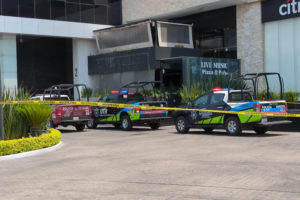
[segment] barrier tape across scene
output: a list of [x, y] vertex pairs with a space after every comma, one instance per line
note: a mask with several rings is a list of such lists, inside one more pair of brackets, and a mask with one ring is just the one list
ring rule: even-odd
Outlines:
[[[261, 116], [279, 117], [296, 118], [300, 118], [300, 114], [284, 113], [279, 113], [259, 112], [239, 111], [235, 111], [213, 110], [202, 109], [186, 108], [167, 107], [151, 106], [140, 105], [124, 104], [115, 103], [95, 102], [73, 101], [42, 101], [32, 100], [28, 100], [26, 101], [0, 101], [0, 105], [7, 105], [28, 104], [58, 104], [56, 105], [63, 104], [79, 105], [94, 106], [106, 107], [121, 108], [126, 108], [137, 109], [135, 108], [144, 109], [160, 110], [177, 111], [191, 111], [208, 112], [212, 113], [231, 114], [235, 114]], [[291, 104], [300, 104], [300, 103], [288, 102], [286, 103]]]

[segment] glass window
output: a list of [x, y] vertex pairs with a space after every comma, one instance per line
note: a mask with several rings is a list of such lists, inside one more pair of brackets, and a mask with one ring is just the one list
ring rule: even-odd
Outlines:
[[[230, 94], [230, 98], [229, 96], [230, 101], [234, 101], [232, 102], [237, 101], [252, 101], [252, 97], [251, 97], [250, 93], [246, 92], [243, 92], [243, 98], [242, 97], [242, 92], [233, 92], [231, 93]], [[244, 98], [244, 100], [243, 99]]]
[[80, 0], [80, 3], [85, 4], [94, 4], [94, 0]]
[[105, 6], [95, 6], [95, 23], [98, 24], [107, 24], [107, 7]]
[[209, 104], [218, 104], [222, 103], [224, 98], [225, 94], [220, 93], [216, 93], [212, 95], [211, 99], [211, 103]]
[[81, 22], [90, 23], [94, 23], [95, 19], [94, 21], [95, 14], [95, 10], [93, 5], [81, 5]]
[[95, 0], [95, 5], [107, 5], [107, 0]]
[[80, 0], [66, 0], [66, 2], [79, 3]]
[[199, 98], [194, 101], [194, 105], [198, 106], [201, 105], [205, 105], [209, 102], [208, 101], [210, 94], [205, 94], [199, 97]]
[[[108, 11], [109, 12], [108, 17], [108, 21], [109, 19], [108, 23], [106, 20], [105, 24], [118, 25], [122, 24], [122, 20], [121, 11], [120, 9], [115, 9], [117, 8], [110, 7]], [[104, 18], [103, 21], [106, 19], [103, 17]]]
[[18, 0], [2, 0], [2, 14], [8, 16], [18, 16]]
[[69, 3], [67, 3], [67, 14], [66, 12], [67, 21], [81, 22], [80, 21], [80, 8], [79, 4]]
[[34, 0], [23, 0], [19, 1], [19, 16], [22, 17], [29, 17], [33, 18], [34, 16]]
[[43, 19], [50, 19], [50, 0], [35, 0], [35, 6], [36, 18]]
[[51, 3], [51, 19], [64, 20], [65, 20], [65, 1], [61, 0], [52, 0]]

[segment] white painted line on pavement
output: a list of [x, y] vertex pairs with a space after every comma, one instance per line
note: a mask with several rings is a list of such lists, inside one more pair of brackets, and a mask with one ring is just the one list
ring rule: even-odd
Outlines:
[[16, 154], [1, 156], [0, 157], [0, 161], [10, 160], [15, 159], [23, 158], [33, 156], [39, 155], [53, 151], [57, 150], [63, 146], [63, 142], [61, 140], [61, 142], [51, 147], [35, 150], [27, 152], [24, 152]]

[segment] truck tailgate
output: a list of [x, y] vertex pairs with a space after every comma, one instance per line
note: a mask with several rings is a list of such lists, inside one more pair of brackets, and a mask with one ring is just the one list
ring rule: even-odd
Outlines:
[[[141, 109], [140, 111], [140, 115], [141, 119], [156, 118], [166, 118], [168, 114], [168, 112], [167, 111], [163, 109], [159, 110], [149, 109]], [[166, 107], [166, 102], [160, 101], [162, 102], [141, 102], [140, 105], [145, 106]]]

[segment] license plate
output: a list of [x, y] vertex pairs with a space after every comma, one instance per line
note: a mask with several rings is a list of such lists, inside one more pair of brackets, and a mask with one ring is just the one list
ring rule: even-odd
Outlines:
[[261, 123], [267, 123], [268, 121], [268, 119], [266, 118], [262, 118]]
[[79, 117], [73, 117], [73, 120], [79, 120]]

